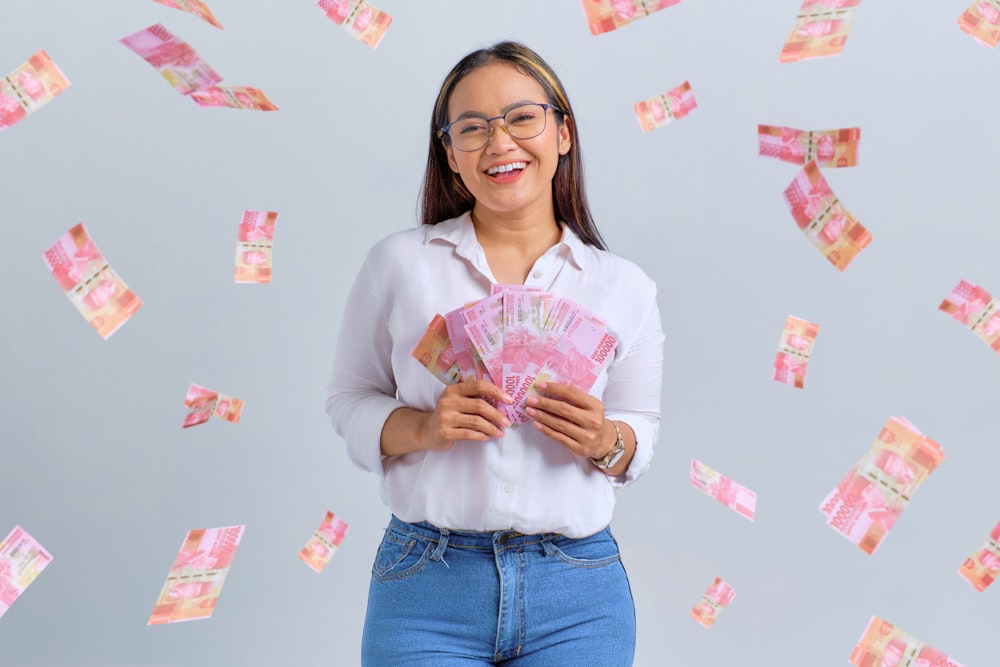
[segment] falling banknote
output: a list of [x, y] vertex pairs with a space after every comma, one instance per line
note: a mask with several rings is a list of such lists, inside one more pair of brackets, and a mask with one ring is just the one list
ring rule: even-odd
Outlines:
[[840, 55], [853, 22], [857, 7], [861, 0], [803, 0], [794, 25], [781, 51], [779, 62], [789, 62]]
[[615, 30], [635, 20], [642, 18], [667, 7], [677, 4], [682, 0], [581, 0], [586, 16], [591, 34], [596, 35]]
[[0, 80], [0, 131], [17, 123], [46, 104], [68, 87], [70, 83], [44, 50], [40, 50], [24, 63]]
[[1000, 42], [1000, 0], [975, 0], [967, 10], [959, 17], [958, 22], [961, 29], [986, 48], [995, 48]]
[[363, 0], [320, 0], [318, 4], [330, 19], [339, 25], [356, 38], [373, 49], [377, 47], [391, 23], [392, 19], [391, 15], [370, 5]]
[[118, 330], [142, 305], [141, 301], [110, 266], [91, 239], [84, 225], [80, 223], [72, 228], [43, 253], [43, 259], [54, 278], [82, 315], [105, 340]]
[[172, 34], [161, 24], [156, 24], [122, 39], [121, 43], [141, 57], [160, 72], [163, 77], [177, 90], [184, 95], [213, 86], [221, 82], [222, 78], [189, 45]]
[[964, 667], [964, 665], [933, 648], [924, 644], [886, 621], [876, 616], [872, 616], [850, 657], [850, 664], [860, 667]]
[[348, 529], [348, 524], [335, 515], [332, 511], [328, 511], [314, 534], [300, 552], [298, 557], [317, 573], [323, 570], [339, 547]]
[[689, 82], [685, 81], [684, 83], [659, 96], [635, 103], [634, 108], [643, 132], [648, 132], [688, 115], [697, 105]]
[[726, 608], [735, 596], [733, 588], [717, 576], [700, 601], [690, 612], [690, 617], [706, 628], [711, 628], [720, 612]]
[[869, 451], [821, 503], [820, 510], [827, 518], [827, 524], [869, 554], [874, 553], [908, 504], [914, 492], [945, 458], [939, 444], [925, 436], [905, 419], [893, 417], [889, 419]]
[[183, 404], [189, 408], [189, 413], [185, 418], [181, 428], [186, 428], [205, 423], [213, 416], [223, 420], [235, 423], [239, 422], [244, 402], [231, 396], [212, 391], [192, 383], [189, 387]]
[[0, 618], [4, 615], [23, 592], [49, 564], [53, 557], [30, 535], [21, 526], [16, 526], [0, 543]]
[[858, 145], [860, 138], [860, 127], [815, 131], [807, 131], [781, 126], [758, 125], [759, 155], [774, 158], [802, 166], [814, 159], [820, 167], [828, 168], [849, 167], [856, 166]]
[[975, 284], [962, 280], [939, 306], [940, 310], [950, 315], [975, 333], [995, 351], [1000, 353], [1000, 303], [989, 292]]
[[783, 329], [774, 363], [773, 374], [773, 379], [781, 383], [798, 388], [804, 388], [804, 382], [811, 351], [819, 331], [819, 325], [789, 315]]
[[154, 0], [154, 2], [189, 13], [203, 20], [217, 28], [223, 29], [223, 27], [218, 21], [205, 3], [200, 0]]
[[262, 90], [245, 86], [236, 86], [220, 85], [193, 92], [189, 96], [201, 107], [223, 107], [264, 111], [273, 111], [279, 109], [266, 96]]
[[236, 283], [270, 283], [272, 276], [272, 246], [275, 227], [278, 213], [270, 211], [253, 211], [247, 210], [243, 214], [239, 227], [235, 261], [234, 279]]
[[690, 484], [751, 521], [754, 521], [757, 494], [716, 471], [698, 460], [691, 459]]
[[798, 226], [812, 242], [838, 270], [843, 271], [871, 241], [871, 235], [841, 203], [831, 190], [815, 161], [810, 161], [796, 176], [783, 194]]
[[971, 554], [958, 571], [960, 575], [980, 592], [986, 589], [1000, 574], [1000, 522], [993, 529], [988, 537], [978, 549]]
[[240, 543], [245, 525], [218, 528], [193, 530], [188, 533], [172, 566], [149, 619], [147, 625], [165, 624], [204, 619], [211, 617], [235, 554]]

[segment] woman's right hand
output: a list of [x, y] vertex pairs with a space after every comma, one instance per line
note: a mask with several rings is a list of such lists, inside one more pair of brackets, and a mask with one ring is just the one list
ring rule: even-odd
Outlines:
[[498, 403], [512, 404], [512, 399], [497, 386], [484, 380], [470, 380], [447, 386], [440, 396], [433, 412], [429, 413], [423, 427], [422, 439], [427, 449], [444, 451], [451, 448], [457, 440], [485, 441], [494, 438], [502, 437], [504, 428], [510, 426], [510, 422], [502, 412], [488, 403], [486, 398], [493, 398]]

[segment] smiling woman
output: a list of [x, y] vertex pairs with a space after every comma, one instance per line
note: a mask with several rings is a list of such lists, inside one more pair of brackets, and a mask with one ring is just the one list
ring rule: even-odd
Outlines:
[[[635, 614], [628, 580], [609, 526], [617, 488], [633, 482], [649, 467], [658, 435], [663, 340], [654, 284], [637, 266], [606, 251], [587, 206], [578, 137], [570, 103], [557, 76], [539, 56], [521, 44], [504, 42], [469, 54], [446, 76], [433, 111], [420, 227], [391, 235], [372, 248], [352, 289], [337, 347], [327, 409], [355, 464], [381, 476], [381, 494], [393, 515], [374, 561], [362, 647], [364, 665], [630, 665], [634, 654]], [[487, 377], [441, 386], [409, 354], [434, 315], [494, 294], [498, 287], [540, 290], [580, 305], [618, 341], [599, 350], [602, 365], [588, 392], [581, 383], [542, 382], [524, 408], [529, 422], [514, 426], [508, 418], [512, 398]]]

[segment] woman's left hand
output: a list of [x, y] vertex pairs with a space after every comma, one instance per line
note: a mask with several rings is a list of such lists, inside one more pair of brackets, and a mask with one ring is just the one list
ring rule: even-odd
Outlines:
[[543, 433], [580, 456], [598, 459], [606, 455], [614, 441], [613, 427], [605, 420], [603, 403], [598, 399], [568, 384], [548, 382], [536, 385], [539, 394], [528, 397], [526, 413], [535, 420], [534, 425]]

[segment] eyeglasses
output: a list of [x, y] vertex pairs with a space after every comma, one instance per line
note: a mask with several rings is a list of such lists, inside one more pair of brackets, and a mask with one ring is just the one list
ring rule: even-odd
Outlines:
[[512, 138], [523, 140], [534, 138], [542, 133], [546, 127], [548, 109], [563, 113], [560, 109], [550, 104], [528, 103], [512, 108], [502, 115], [489, 118], [482, 116], [476, 116], [461, 118], [441, 128], [438, 132], [439, 139], [447, 134], [455, 148], [465, 152], [476, 151], [486, 146], [493, 132], [492, 120], [502, 119], [504, 129]]

